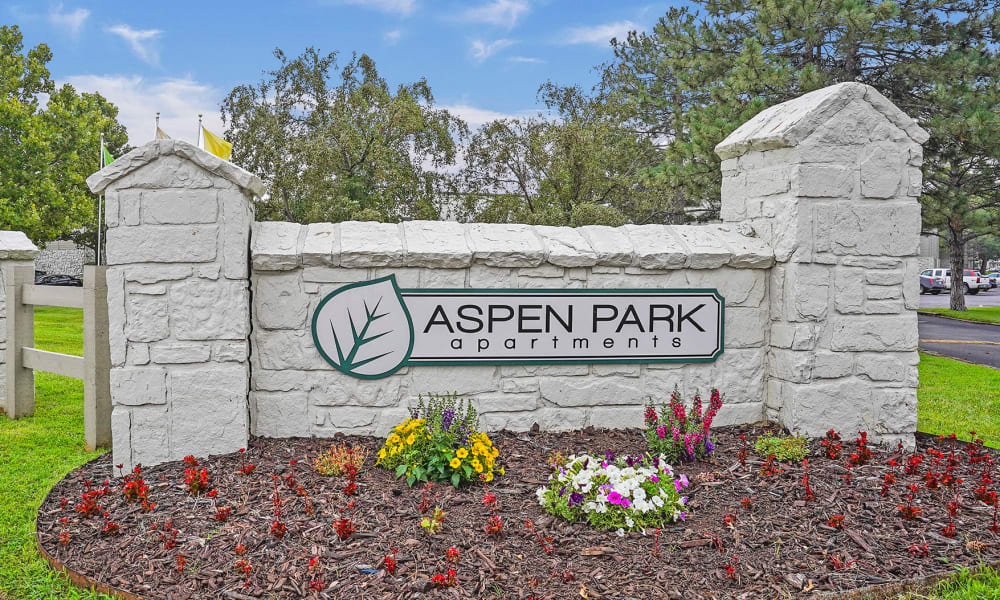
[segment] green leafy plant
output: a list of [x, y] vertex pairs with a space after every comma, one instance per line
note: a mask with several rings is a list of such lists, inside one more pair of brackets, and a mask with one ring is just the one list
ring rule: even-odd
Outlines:
[[759, 457], [766, 458], [773, 455], [778, 461], [794, 461], [799, 462], [809, 456], [808, 440], [801, 437], [775, 434], [770, 432], [766, 432], [757, 439], [754, 448]]
[[490, 482], [498, 475], [503, 475], [504, 469], [497, 461], [499, 453], [488, 436], [479, 431], [478, 416], [470, 401], [463, 402], [456, 394], [446, 395], [429, 395], [426, 400], [421, 396], [416, 407], [411, 407], [411, 417], [395, 427], [378, 453], [378, 465], [394, 471], [398, 477], [405, 477], [409, 486], [419, 481], [433, 481], [448, 482], [457, 487], [464, 482]]

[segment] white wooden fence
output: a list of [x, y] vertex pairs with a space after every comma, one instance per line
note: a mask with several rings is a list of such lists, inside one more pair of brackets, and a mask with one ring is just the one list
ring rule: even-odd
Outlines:
[[[111, 446], [110, 353], [108, 335], [108, 310], [105, 266], [85, 266], [83, 288], [34, 285], [34, 268], [29, 265], [11, 266], [3, 272], [7, 307], [6, 396], [5, 413], [15, 419], [32, 415], [34, 411], [34, 371], [38, 370], [84, 380], [84, 407], [85, 441], [88, 449]], [[41, 350], [34, 347], [34, 306], [57, 306], [83, 309], [84, 323], [84, 351], [82, 357]]]

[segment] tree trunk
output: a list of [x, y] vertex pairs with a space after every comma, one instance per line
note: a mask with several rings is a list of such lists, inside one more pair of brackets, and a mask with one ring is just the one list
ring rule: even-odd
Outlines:
[[965, 292], [964, 279], [964, 262], [965, 242], [960, 238], [953, 235], [949, 241], [949, 245], [951, 257], [950, 265], [951, 273], [950, 309], [957, 311], [967, 311], [964, 296]]

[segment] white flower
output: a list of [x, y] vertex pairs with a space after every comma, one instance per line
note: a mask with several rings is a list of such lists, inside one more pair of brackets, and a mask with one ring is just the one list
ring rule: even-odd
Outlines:
[[623, 529], [621, 528], [619, 528], [616, 532], [616, 533], [618, 536], [619, 537], [624, 537], [625, 533]]
[[632, 518], [627, 516], [625, 521], [627, 526], [631, 529], [634, 525], [634, 522]]
[[545, 505], [545, 493], [547, 488], [541, 487], [536, 490], [536, 495], [540, 504]]

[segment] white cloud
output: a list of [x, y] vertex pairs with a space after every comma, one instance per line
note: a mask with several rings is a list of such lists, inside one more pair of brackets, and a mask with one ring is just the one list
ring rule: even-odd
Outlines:
[[410, 14], [416, 9], [416, 0], [340, 0], [340, 3], [365, 7], [389, 14], [400, 14], [405, 16]]
[[397, 43], [402, 35], [402, 31], [400, 29], [396, 29], [386, 32], [383, 36], [383, 38], [388, 44], [393, 45]]
[[151, 80], [135, 75], [77, 75], [66, 78], [65, 82], [71, 84], [79, 91], [98, 92], [119, 108], [118, 120], [127, 128], [130, 145], [139, 146], [153, 139], [156, 112], [160, 112], [160, 127], [173, 138], [197, 143], [197, 115], [202, 112], [204, 126], [215, 133], [222, 134], [223, 129], [219, 104], [223, 93], [210, 85], [187, 78], [171, 78]]
[[510, 62], [518, 63], [539, 64], [543, 64], [547, 62], [546, 60], [540, 58], [534, 57], [517, 56], [513, 56], [507, 59]]
[[530, 10], [528, 2], [524, 0], [494, 0], [487, 4], [466, 9], [460, 16], [461, 20], [470, 22], [485, 23], [511, 28], [515, 26], [519, 18]]
[[534, 113], [536, 111], [526, 110], [515, 113], [505, 113], [477, 107], [468, 104], [460, 103], [455, 104], [440, 106], [465, 121], [471, 130], [475, 130], [489, 122], [501, 119], [514, 119]]
[[473, 59], [480, 63], [509, 46], [517, 42], [513, 40], [503, 39], [499, 39], [488, 43], [481, 40], [474, 40], [470, 48], [470, 53]]
[[562, 41], [566, 44], [586, 44], [607, 45], [612, 38], [625, 39], [630, 31], [640, 29], [637, 24], [629, 20], [621, 21], [592, 26], [577, 27], [568, 29]]
[[90, 15], [90, 11], [86, 9], [80, 8], [70, 11], [63, 11], [63, 3], [59, 2], [51, 7], [48, 16], [48, 21], [54, 26], [67, 30], [70, 34], [74, 36], [78, 35]]
[[158, 52], [152, 43], [163, 33], [157, 29], [143, 30], [134, 29], [127, 25], [117, 25], [112, 27], [108, 28], [108, 32], [116, 34], [126, 41], [135, 55], [143, 61], [153, 65], [158, 64], [159, 60]]

